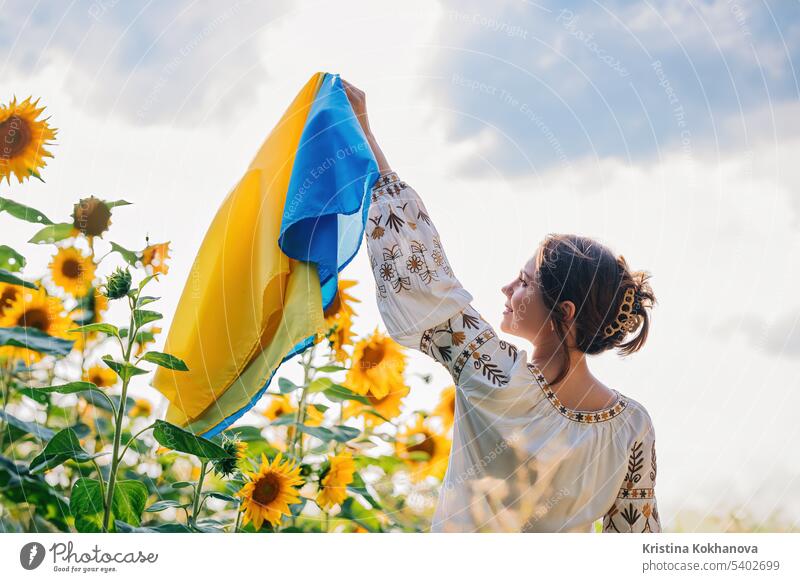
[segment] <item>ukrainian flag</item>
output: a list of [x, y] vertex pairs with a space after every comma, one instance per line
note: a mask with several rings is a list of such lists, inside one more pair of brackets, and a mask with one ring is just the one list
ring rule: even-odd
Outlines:
[[369, 205], [369, 189], [378, 177], [378, 165], [349, 102], [338, 75], [319, 72], [307, 82], [266, 139], [245, 174], [223, 202], [205, 236], [184, 288], [163, 349], [187, 362], [188, 373], [158, 368], [152, 383], [170, 402], [166, 420], [205, 437], [212, 437], [236, 421], [261, 398], [280, 364], [312, 346], [316, 333], [324, 328], [323, 312], [335, 299], [339, 273], [355, 255], [362, 239]]

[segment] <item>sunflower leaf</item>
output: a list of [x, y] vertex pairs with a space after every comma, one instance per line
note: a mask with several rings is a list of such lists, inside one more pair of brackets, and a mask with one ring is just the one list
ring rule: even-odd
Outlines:
[[119, 520], [115, 520], [115, 526], [118, 532], [127, 533], [189, 533], [192, 531], [186, 525], [175, 523], [168, 523], [151, 526], [136, 527]]
[[348, 370], [348, 368], [336, 365], [324, 365], [315, 369], [321, 372], [327, 373], [339, 371]]
[[382, 508], [381, 504], [373, 497], [367, 489], [364, 481], [360, 474], [356, 472], [353, 475], [353, 480], [347, 487], [347, 489], [362, 496], [374, 509], [381, 510]]
[[301, 387], [295, 384], [291, 381], [285, 378], [281, 377], [278, 380], [279, 389], [282, 394], [287, 394], [293, 392]]
[[31, 243], [35, 243], [39, 244], [56, 242], [71, 237], [75, 226], [71, 223], [58, 223], [56, 224], [50, 224], [39, 231], [27, 242]]
[[193, 487], [196, 485], [192, 482], [184, 481], [180, 481], [171, 484], [171, 488], [175, 489], [179, 489], [189, 487]]
[[163, 318], [163, 315], [158, 312], [138, 309], [134, 309], [133, 314], [134, 320], [137, 327], [141, 327], [146, 324]]
[[25, 257], [12, 248], [6, 245], [0, 245], [0, 268], [6, 269], [7, 271], [16, 272], [20, 271], [25, 266], [26, 262]]
[[24, 287], [36, 290], [38, 287], [34, 284], [30, 282], [24, 280], [20, 278], [3, 268], [0, 268], [0, 282], [23, 286]]
[[[75, 519], [75, 527], [78, 532], [101, 532], [104, 509], [104, 501], [100, 482], [94, 479], [80, 478], [74, 484], [70, 498], [70, 510]], [[139, 481], [133, 480], [117, 481], [112, 501], [110, 527], [111, 531], [120, 529], [119, 523], [124, 522], [138, 527], [148, 494], [146, 486]]]
[[374, 512], [363, 507], [351, 497], [342, 502], [340, 515], [345, 518], [353, 521], [371, 532], [381, 532], [380, 522]]
[[370, 400], [365, 396], [360, 395], [341, 385], [335, 384], [324, 390], [325, 396], [331, 400], [336, 402], [340, 402], [348, 400], [356, 401], [367, 405], [371, 404]]
[[194, 455], [201, 458], [210, 459], [226, 458], [230, 456], [222, 447], [211, 441], [202, 437], [196, 435], [177, 426], [162, 420], [156, 420], [153, 434], [155, 439], [161, 445], [173, 450]]
[[148, 371], [137, 367], [132, 364], [124, 362], [116, 362], [109, 354], [101, 358], [111, 369], [115, 371], [120, 378], [124, 381], [128, 380], [134, 376], [148, 373]]
[[148, 507], [143, 511], [148, 512], [159, 512], [169, 508], [179, 508], [190, 507], [192, 503], [182, 503], [176, 500], [162, 500], [154, 503]]
[[41, 441], [48, 441], [52, 439], [55, 434], [53, 430], [34, 422], [24, 421], [15, 417], [4, 410], [0, 410], [0, 419], [4, 420], [9, 425], [27, 434], [31, 434], [32, 435]]
[[206, 497], [210, 497], [233, 503], [239, 503], [240, 500], [238, 498], [222, 493], [213, 491], [205, 494]]
[[24, 387], [17, 391], [35, 398], [37, 394], [47, 394], [52, 393], [69, 394], [83, 392], [92, 392], [101, 395], [109, 404], [113, 408], [114, 404], [110, 397], [102, 390], [97, 387], [94, 383], [81, 381], [77, 381], [62, 385], [32, 388], [34, 387]]
[[160, 297], [147, 296], [143, 296], [138, 299], [137, 307], [140, 307], [149, 303], [156, 301], [160, 299]]
[[141, 358], [147, 361], [168, 369], [182, 371], [188, 371], [188, 368], [183, 360], [166, 353], [154, 351], [149, 351]]
[[109, 209], [114, 208], [120, 206], [128, 205], [132, 205], [132, 203], [124, 200], [119, 200], [115, 201], [103, 201], [105, 204]]
[[53, 224], [51, 220], [41, 212], [33, 208], [21, 204], [12, 200], [0, 197], [0, 212], [4, 211], [15, 217], [28, 222], [49, 225]]
[[36, 473], [51, 469], [71, 459], [80, 462], [85, 462], [94, 458], [99, 455], [91, 455], [82, 448], [77, 435], [71, 427], [58, 432], [47, 443], [44, 448], [31, 462], [29, 467], [30, 473]]
[[116, 252], [120, 254], [125, 261], [131, 266], [135, 266], [138, 259], [138, 257], [136, 253], [123, 247], [112, 241], [110, 241], [112, 252]]
[[10, 346], [26, 348], [45, 354], [57, 356], [65, 356], [71, 351], [74, 341], [51, 336], [34, 327], [4, 327], [0, 328], [0, 346]]
[[100, 332], [110, 336], [120, 337], [118, 328], [112, 324], [106, 323], [92, 323], [68, 330], [70, 333], [93, 332]]
[[333, 385], [333, 381], [329, 378], [322, 377], [314, 380], [307, 386], [307, 393], [323, 392], [329, 388]]

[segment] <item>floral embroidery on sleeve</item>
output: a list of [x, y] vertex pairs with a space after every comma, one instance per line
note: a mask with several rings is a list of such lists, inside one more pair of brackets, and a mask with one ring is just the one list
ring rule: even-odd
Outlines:
[[510, 371], [518, 358], [518, 349], [515, 345], [498, 338], [493, 328], [480, 315], [471, 305], [460, 313], [437, 326], [427, 330], [423, 333], [420, 344], [420, 350], [434, 358], [448, 369], [456, 384], [465, 385], [471, 381], [476, 381], [496, 387], [502, 387], [509, 383]]
[[657, 533], [662, 531], [658, 512], [655, 488], [657, 469], [655, 438], [634, 441], [631, 447], [625, 479], [613, 505], [603, 518], [603, 532], [620, 533]]

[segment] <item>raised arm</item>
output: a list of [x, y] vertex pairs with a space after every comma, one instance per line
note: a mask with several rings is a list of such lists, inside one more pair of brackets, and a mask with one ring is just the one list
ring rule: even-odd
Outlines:
[[521, 356], [514, 345], [498, 338], [493, 328], [470, 304], [473, 298], [456, 277], [445, 253], [440, 236], [425, 205], [416, 190], [392, 171], [370, 129], [366, 114], [365, 95], [348, 83], [343, 82], [380, 166], [381, 176], [372, 187], [367, 227], [365, 235], [369, 258], [376, 284], [376, 300], [389, 335], [403, 346], [422, 351], [446, 367], [457, 385], [469, 391], [484, 393], [506, 385]]

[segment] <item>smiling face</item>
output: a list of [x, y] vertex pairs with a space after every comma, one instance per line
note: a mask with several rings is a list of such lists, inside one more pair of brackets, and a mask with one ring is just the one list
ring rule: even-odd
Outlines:
[[501, 288], [502, 293], [506, 296], [506, 302], [500, 327], [501, 331], [529, 340], [532, 344], [537, 345], [545, 343], [556, 336], [549, 317], [550, 311], [545, 305], [540, 291], [535, 283], [537, 263], [535, 254], [525, 264], [513, 280]]

